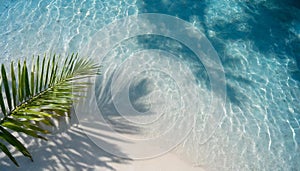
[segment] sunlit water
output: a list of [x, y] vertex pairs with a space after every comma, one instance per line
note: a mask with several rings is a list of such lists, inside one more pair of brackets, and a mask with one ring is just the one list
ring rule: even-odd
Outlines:
[[[207, 36], [217, 51], [225, 71], [226, 78], [227, 98], [224, 102], [225, 115], [220, 126], [211, 139], [204, 144], [200, 143], [199, 132], [202, 128], [201, 121], [201, 113], [197, 114], [198, 123], [189, 138], [179, 147], [178, 152], [193, 163], [214, 170], [300, 170], [300, 99], [300, 6], [298, 1], [270, 1], [256, 0], [255, 2], [218, 0], [189, 2], [183, 1], [174, 2], [166, 0], [159, 3], [147, 1], [113, 1], [109, 0], [79, 1], [68, 2], [60, 0], [46, 1], [12, 1], [1, 2], [0, 8], [0, 59], [3, 64], [15, 59], [29, 57], [34, 54], [40, 54], [54, 52], [64, 54], [70, 52], [80, 52], [93, 37], [96, 32], [107, 24], [119, 18], [140, 13], [151, 12], [173, 15], [190, 22]], [[132, 85], [137, 91], [130, 94], [134, 106], [140, 111], [147, 111], [152, 104], [146, 100], [158, 98], [155, 91], [151, 95], [151, 89], [166, 93], [163, 96], [172, 104], [172, 98], [179, 98], [174, 81], [163, 74], [158, 72], [142, 74]], [[124, 40], [127, 50], [116, 47], [111, 53], [107, 64], [121, 61], [116, 56], [133, 53], [135, 49], [160, 49], [169, 51], [176, 46], [176, 42], [170, 43], [166, 39], [163, 47], [160, 38], [154, 37], [149, 39], [145, 37], [140, 39]], [[192, 54], [183, 48], [180, 52], [175, 49], [173, 53], [178, 55], [180, 60], [197, 76], [199, 83], [199, 92], [205, 97], [210, 95], [203, 90], [210, 91], [210, 87], [206, 84], [208, 80], [201, 63], [196, 63]], [[142, 107], [138, 108], [138, 103], [145, 103]], [[179, 71], [184, 72], [184, 67], [179, 67]], [[172, 105], [179, 105], [176, 99]], [[170, 60], [170, 65], [178, 65]], [[147, 83], [145, 75], [150, 78]]]

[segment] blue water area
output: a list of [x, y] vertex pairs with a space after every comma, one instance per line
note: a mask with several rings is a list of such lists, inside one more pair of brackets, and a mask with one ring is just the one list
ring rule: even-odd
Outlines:
[[[225, 72], [227, 96], [224, 102], [224, 117], [211, 138], [203, 144], [200, 133], [202, 128], [202, 113], [196, 113], [197, 117], [196, 125], [188, 138], [178, 147], [177, 152], [196, 166], [200, 166], [212, 170], [300, 170], [300, 34], [300, 2], [296, 0], [256, 0], [252, 1], [244, 0], [193, 0], [189, 1], [181, 0], [176, 1], [166, 0], [159, 1], [149, 0], [123, 0], [65, 1], [61, 0], [39, 1], [21, 1], [9, 0], [0, 3], [0, 57], [1, 63], [7, 63], [12, 60], [21, 59], [39, 54], [54, 52], [64, 54], [71, 52], [80, 52], [99, 30], [108, 24], [118, 19], [131, 15], [137, 15], [141, 13], [161, 13], [177, 17], [191, 23], [195, 27], [205, 34], [218, 54]], [[147, 35], [126, 40], [108, 54], [110, 64], [120, 62], [116, 54], [130, 54], [139, 49], [158, 49], [166, 51], [171, 51], [178, 56], [178, 60], [190, 67], [191, 71], [196, 76], [203, 98], [210, 95], [203, 90], [210, 91], [207, 75], [201, 63], [190, 50], [179, 43], [160, 36]], [[132, 84], [130, 98], [138, 111], [148, 111], [152, 105], [151, 101], [159, 96], [159, 92], [169, 92], [168, 86], [174, 86], [174, 81], [163, 78], [163, 74], [149, 74], [150, 79], [142, 77]], [[155, 87], [159, 90], [157, 95], [151, 96], [149, 102], [141, 97], [149, 95]], [[178, 98], [175, 90], [166, 95], [172, 103], [173, 98]], [[178, 71], [183, 72], [184, 67], [179, 67]], [[138, 105], [145, 102], [144, 106]], [[176, 65], [170, 61], [170, 65]]]

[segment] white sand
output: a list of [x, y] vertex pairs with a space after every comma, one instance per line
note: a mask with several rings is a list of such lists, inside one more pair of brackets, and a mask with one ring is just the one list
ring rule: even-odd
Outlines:
[[[185, 171], [196, 171], [203, 170], [202, 168], [196, 167], [183, 160], [173, 152], [170, 152], [162, 156], [151, 159], [143, 160], [128, 160], [119, 158], [107, 153], [101, 149], [88, 138], [78, 126], [74, 125], [70, 128], [64, 128], [57, 134], [48, 136], [49, 141], [36, 140], [32, 140], [32, 138], [25, 138], [29, 149], [34, 158], [34, 162], [32, 162], [27, 158], [18, 153], [15, 156], [21, 167], [19, 168], [13, 165], [9, 159], [2, 154], [0, 154], [1, 161], [0, 162], [0, 170], [26, 170], [30, 171], [37, 170], [92, 170], [109, 171], [113, 170], [122, 171]], [[109, 144], [113, 146], [117, 151], [118, 147], [114, 144]], [[142, 147], [137, 150], [144, 150]]]

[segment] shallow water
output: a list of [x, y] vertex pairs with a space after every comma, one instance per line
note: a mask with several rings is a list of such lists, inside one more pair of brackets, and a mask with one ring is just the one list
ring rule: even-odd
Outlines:
[[[224, 102], [225, 115], [220, 126], [210, 140], [203, 144], [199, 134], [202, 129], [203, 113], [197, 113], [196, 127], [185, 142], [179, 147], [178, 152], [196, 164], [214, 170], [299, 170], [300, 166], [300, 99], [300, 6], [298, 1], [268, 1], [258, 0], [254, 2], [217, 0], [209, 1], [180, 1], [174, 2], [166, 0], [160, 3], [148, 1], [87, 1], [73, 1], [68, 3], [64, 1], [54, 0], [52, 1], [6, 1], [0, 5], [0, 34], [1, 38], [0, 47], [0, 60], [4, 63], [17, 59], [39, 54], [54, 52], [64, 54], [70, 52], [80, 52], [93, 37], [96, 32], [110, 22], [123, 17], [140, 13], [163, 13], [178, 17], [191, 23], [206, 35], [218, 53], [223, 65], [226, 78], [227, 98]], [[158, 49], [172, 52], [178, 56], [177, 60], [168, 60], [161, 58], [161, 65], [177, 66], [178, 62], [183, 65], [177, 69], [181, 72], [187, 71], [186, 66], [194, 75], [198, 86], [197, 93], [208, 99], [210, 89], [203, 65], [185, 48], [177, 48], [180, 44], [167, 38], [149, 36], [128, 39], [112, 50], [107, 56], [106, 64], [119, 64], [131, 54], [140, 49]], [[132, 84], [130, 98], [135, 108], [139, 111], [147, 111], [151, 106], [155, 109], [163, 108], [171, 111], [176, 109], [160, 106], [151, 102], [156, 101], [160, 94], [166, 106], [177, 106], [180, 98], [173, 80], [158, 72], [149, 72], [136, 78]], [[149, 132], [152, 136], [161, 127], [157, 127]], [[158, 60], [148, 60], [149, 65], [154, 64]], [[172, 118], [176, 117], [171, 114], [166, 116]], [[123, 68], [125, 72], [129, 68]]]

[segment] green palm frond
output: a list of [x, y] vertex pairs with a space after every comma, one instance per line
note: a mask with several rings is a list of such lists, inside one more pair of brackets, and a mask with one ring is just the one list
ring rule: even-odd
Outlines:
[[[22, 65], [20, 61], [18, 61], [16, 69], [13, 62], [11, 62], [10, 71], [10, 75], [8, 75], [5, 67], [2, 63], [0, 78], [0, 106], [1, 110], [0, 115], [0, 150], [8, 156], [15, 165], [19, 166], [17, 162], [9, 150], [8, 145], [12, 146], [24, 155], [32, 160], [32, 157], [25, 145], [20, 142], [16, 136], [11, 133], [16, 132], [22, 132], [29, 136], [46, 140], [47, 139], [41, 135], [49, 133], [49, 131], [40, 126], [43, 125], [53, 125], [53, 119], [57, 119], [66, 114], [70, 115], [70, 110], [75, 97], [74, 93], [82, 91], [84, 87], [88, 86], [88, 82], [79, 82], [77, 80], [99, 74], [98, 72], [100, 67], [96, 64], [94, 64], [87, 58], [80, 58], [76, 53], [64, 58], [54, 55], [49, 58], [45, 55], [41, 61], [39, 56], [33, 62], [30, 70], [28, 67], [25, 60]], [[62, 58], [65, 61], [61, 62]]]

